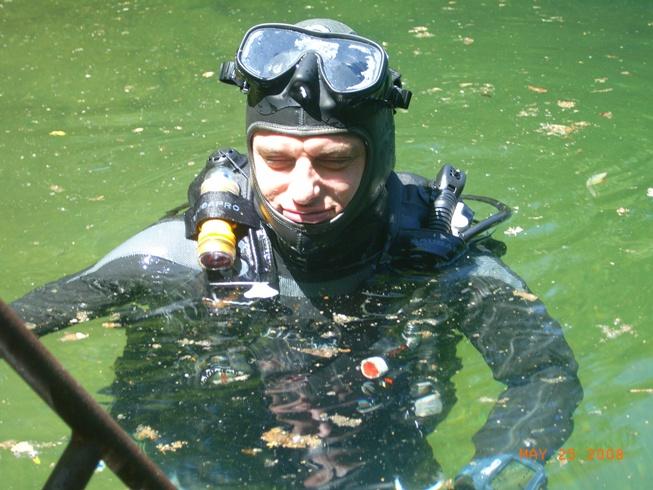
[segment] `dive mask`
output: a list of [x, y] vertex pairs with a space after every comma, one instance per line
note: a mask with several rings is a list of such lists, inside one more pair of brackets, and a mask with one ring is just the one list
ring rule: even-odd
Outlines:
[[[351, 34], [315, 31], [292, 25], [278, 24], [261, 24], [250, 29], [245, 35], [236, 54], [235, 62], [227, 62], [222, 65], [220, 80], [237, 85], [255, 99], [282, 93], [288, 86], [295, 89], [290, 98], [283, 97], [286, 105], [294, 104], [292, 99], [301, 104], [303, 99], [312, 97], [310, 84], [319, 78], [331, 99], [334, 107], [354, 106], [359, 102], [371, 99], [383, 101], [394, 107], [407, 108], [410, 100], [410, 92], [402, 89], [399, 75], [388, 68], [388, 58], [384, 48], [371, 40]], [[320, 95], [320, 105], [325, 104], [324, 95]], [[275, 104], [274, 111], [284, 108]]]

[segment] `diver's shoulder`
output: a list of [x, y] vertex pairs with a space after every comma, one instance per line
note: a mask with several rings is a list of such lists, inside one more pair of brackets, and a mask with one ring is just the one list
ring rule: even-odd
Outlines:
[[134, 235], [112, 250], [95, 264], [92, 269], [98, 269], [114, 261], [139, 256], [163, 259], [191, 269], [199, 269], [195, 251], [196, 242], [185, 238], [185, 224], [182, 216], [178, 216], [159, 221]]
[[505, 264], [501, 258], [506, 250], [505, 244], [491, 237], [486, 237], [468, 245], [460, 256], [443, 269], [443, 273], [452, 276], [471, 278], [484, 278], [498, 280], [516, 289], [522, 289], [526, 287], [524, 280], [520, 277]]

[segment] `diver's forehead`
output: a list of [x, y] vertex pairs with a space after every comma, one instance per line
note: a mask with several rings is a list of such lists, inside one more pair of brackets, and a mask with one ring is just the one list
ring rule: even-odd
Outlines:
[[333, 152], [345, 152], [357, 154], [365, 150], [365, 146], [363, 140], [358, 136], [351, 133], [304, 136], [299, 136], [276, 133], [266, 131], [255, 133], [253, 140], [254, 149], [260, 151], [276, 151], [280, 152], [285, 151], [293, 152], [298, 151], [304, 151], [308, 153]]

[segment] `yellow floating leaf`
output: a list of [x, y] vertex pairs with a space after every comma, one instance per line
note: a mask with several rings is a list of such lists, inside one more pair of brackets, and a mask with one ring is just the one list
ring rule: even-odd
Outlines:
[[524, 231], [522, 227], [518, 226], [514, 227], [510, 227], [504, 231], [504, 234], [508, 236], [516, 236]]
[[592, 196], [596, 197], [597, 193], [594, 187], [604, 183], [607, 176], [607, 172], [600, 172], [589, 177], [586, 181], [586, 187], [589, 191]]
[[548, 89], [542, 87], [531, 85], [529, 85], [527, 86], [528, 90], [529, 90], [533, 92], [542, 94], [548, 92]]
[[576, 129], [570, 125], [555, 124], [549, 123], [542, 123], [538, 131], [543, 133], [549, 136], [566, 136], [572, 133]]
[[168, 444], [157, 444], [156, 447], [161, 453], [174, 452], [188, 445], [188, 441], [175, 441]]
[[516, 297], [519, 297], [528, 301], [532, 302], [538, 300], [538, 298], [536, 295], [526, 291], [518, 290], [513, 290], [512, 294]]
[[65, 136], [66, 134], [66, 132], [62, 130], [54, 130], [48, 133], [51, 136]]
[[357, 427], [362, 424], [362, 419], [354, 418], [349, 417], [338, 414], [333, 415], [328, 418], [337, 426], [342, 427]]
[[258, 448], [243, 448], [240, 452], [248, 456], [255, 456], [259, 453], [262, 452], [262, 449]]
[[73, 333], [67, 333], [64, 335], [59, 339], [61, 342], [65, 342], [78, 341], [83, 340], [89, 337], [89, 334], [87, 334], [80, 332], [77, 332]]
[[135, 438], [138, 440], [144, 440], [146, 439], [151, 440], [155, 440], [159, 438], [160, 434], [156, 430], [151, 427], [147, 425], [141, 425], [136, 426]]
[[266, 444], [269, 448], [280, 447], [291, 448], [295, 449], [302, 448], [314, 448], [321, 445], [321, 439], [316, 435], [303, 435], [290, 433], [280, 427], [275, 427], [266, 432], [261, 435], [261, 439], [266, 442]]

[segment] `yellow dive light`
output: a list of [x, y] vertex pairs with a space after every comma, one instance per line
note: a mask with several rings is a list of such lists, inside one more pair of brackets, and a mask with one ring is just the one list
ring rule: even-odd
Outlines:
[[[231, 268], [234, 264], [236, 253], [236, 237], [233, 231], [236, 225], [222, 219], [211, 218], [202, 222], [199, 227], [197, 251], [200, 264], [207, 270], [223, 270]], [[240, 189], [232, 173], [224, 167], [217, 167], [208, 173], [200, 188], [200, 195], [210, 192], [228, 192], [239, 196]]]

